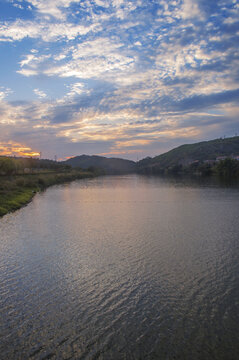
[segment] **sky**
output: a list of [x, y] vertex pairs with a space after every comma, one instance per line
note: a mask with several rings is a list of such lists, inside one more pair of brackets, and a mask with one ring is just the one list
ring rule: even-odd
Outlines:
[[63, 159], [83, 154], [125, 158], [135, 160], [157, 155], [185, 143], [190, 143], [239, 134], [239, 2], [235, 0], [41, 0], [0, 0], [0, 155], [39, 156], [51, 159]]

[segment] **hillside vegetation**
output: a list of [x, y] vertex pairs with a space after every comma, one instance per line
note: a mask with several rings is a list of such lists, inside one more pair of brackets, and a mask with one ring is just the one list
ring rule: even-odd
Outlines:
[[138, 168], [139, 172], [144, 172], [146, 173], [151, 171], [155, 173], [165, 172], [165, 170], [175, 169], [181, 169], [185, 167], [191, 166], [193, 162], [203, 163], [207, 160], [216, 160], [216, 158], [220, 156], [224, 156], [229, 157], [233, 155], [239, 155], [239, 136], [229, 138], [212, 140], [210, 141], [206, 141], [193, 144], [189, 144], [183, 145], [173, 149], [170, 151], [160, 155], [153, 158], [147, 158], [142, 160], [138, 162]]
[[108, 175], [117, 174], [123, 174], [136, 172], [136, 163], [133, 161], [117, 158], [108, 158], [99, 156], [95, 156], [81, 155], [82, 156], [77, 156], [68, 160], [63, 163], [69, 165], [74, 168], [78, 167], [84, 169], [100, 169], [105, 174], [110, 174]]

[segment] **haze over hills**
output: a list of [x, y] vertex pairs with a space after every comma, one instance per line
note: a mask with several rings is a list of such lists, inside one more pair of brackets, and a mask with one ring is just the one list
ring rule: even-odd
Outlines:
[[133, 161], [117, 158], [108, 158], [100, 156], [92, 155], [94, 156], [84, 155], [80, 155], [82, 156], [78, 156], [71, 158], [64, 162], [64, 163], [73, 167], [73, 168], [78, 167], [85, 169], [92, 167], [97, 168], [103, 170], [105, 174], [122, 174], [136, 172], [136, 163]]

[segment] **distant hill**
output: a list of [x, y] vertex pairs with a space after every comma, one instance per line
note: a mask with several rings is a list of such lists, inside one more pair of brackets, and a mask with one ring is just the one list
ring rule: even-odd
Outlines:
[[129, 173], [136, 172], [136, 163], [133, 161], [117, 158], [108, 158], [100, 156], [96, 156], [80, 155], [82, 156], [78, 156], [71, 158], [64, 162], [64, 163], [73, 167], [78, 167], [83, 169], [87, 169], [90, 167], [92, 167], [103, 170], [105, 174], [124, 174]]
[[180, 165], [184, 166], [188, 165], [194, 161], [214, 160], [219, 156], [224, 156], [239, 155], [239, 136], [235, 136], [230, 138], [218, 139], [191, 144], [182, 145], [156, 157], [152, 158], [146, 158], [138, 162], [138, 168], [140, 172], [144, 172], [151, 169], [157, 168], [158, 170]]
[[84, 155], [73, 157], [62, 163], [68, 165], [74, 168], [78, 167], [83, 169], [94, 168], [102, 170], [106, 174], [122, 174], [139, 172], [142, 173], [158, 173], [165, 172], [165, 170], [174, 168], [177, 171], [176, 167], [187, 167], [194, 162], [202, 162], [206, 160], [214, 160], [220, 156], [224, 156], [239, 155], [239, 136], [228, 138], [218, 139], [191, 144], [182, 145], [165, 153], [152, 158], [148, 157], [138, 162], [117, 158], [108, 158], [100, 156], [92, 156]]

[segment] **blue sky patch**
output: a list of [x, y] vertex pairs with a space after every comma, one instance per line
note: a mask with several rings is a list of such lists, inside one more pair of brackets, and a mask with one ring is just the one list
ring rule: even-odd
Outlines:
[[32, 148], [32, 153], [42, 152], [44, 158], [53, 158], [56, 154], [62, 159], [84, 153], [128, 158], [133, 159], [156, 155], [177, 145], [224, 136], [231, 136], [238, 132], [239, 52], [239, 6], [237, 0], [150, 0], [86, 0], [36, 0], [22, 1], [6, 0], [0, 2], [0, 48], [1, 56], [0, 79], [0, 154], [4, 154], [4, 147], [11, 148], [13, 156], [22, 147]]

